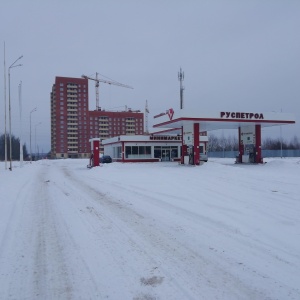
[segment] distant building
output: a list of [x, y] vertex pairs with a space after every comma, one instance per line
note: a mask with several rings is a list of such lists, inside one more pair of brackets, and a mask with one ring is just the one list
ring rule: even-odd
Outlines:
[[[121, 135], [142, 135], [144, 132], [144, 116], [142, 112], [136, 111], [131, 111], [131, 110], [120, 112], [115, 112], [102, 110], [94, 111], [90, 111], [89, 114], [90, 138], [100, 138], [100, 141], [113, 137]], [[103, 153], [104, 149], [102, 143], [100, 143], [100, 152]]]
[[[101, 141], [108, 138], [121, 135], [140, 135], [144, 133], [144, 115], [139, 111], [131, 111], [129, 108], [127, 111], [117, 112], [102, 110], [89, 111], [88, 79], [78, 78], [56, 77], [52, 88], [51, 97], [51, 158], [80, 158], [89, 157], [90, 151], [89, 138], [100, 138]], [[103, 147], [100, 142], [100, 152], [103, 152]]]

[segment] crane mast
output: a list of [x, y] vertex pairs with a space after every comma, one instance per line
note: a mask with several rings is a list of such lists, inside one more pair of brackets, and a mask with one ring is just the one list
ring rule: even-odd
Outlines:
[[99, 108], [99, 86], [98, 73], [96, 72], [95, 88], [96, 96], [96, 110], [99, 110], [100, 106]]
[[114, 85], [127, 88], [133, 89], [134, 88], [128, 85], [123, 84], [116, 81], [112, 81], [101, 79], [98, 78], [98, 74], [96, 71], [96, 78], [88, 77], [90, 76], [82, 75], [81, 77], [86, 79], [95, 81], [96, 99], [96, 110], [99, 110], [99, 90], [100, 82], [112, 85]]
[[145, 112], [145, 133], [148, 134], [149, 134], [148, 121], [148, 117], [149, 111], [148, 106], [148, 102], [146, 99]]

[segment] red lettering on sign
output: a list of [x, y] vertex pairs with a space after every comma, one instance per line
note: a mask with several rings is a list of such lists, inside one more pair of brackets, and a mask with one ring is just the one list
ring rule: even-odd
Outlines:
[[253, 113], [235, 112], [220, 112], [220, 117], [223, 118], [230, 119], [228, 118], [235, 119], [254, 119], [252, 118], [259, 119], [264, 119], [264, 117], [262, 113]]

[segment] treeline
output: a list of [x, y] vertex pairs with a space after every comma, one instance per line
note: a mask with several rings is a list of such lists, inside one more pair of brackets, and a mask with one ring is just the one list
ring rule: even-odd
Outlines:
[[[237, 136], [233, 136], [223, 137], [225, 136], [218, 137], [212, 134], [210, 134], [208, 140], [208, 150], [209, 152], [220, 151], [238, 151], [238, 140]], [[300, 142], [296, 135], [288, 142], [279, 138], [274, 139], [270, 138], [267, 138], [262, 141], [262, 149], [267, 150], [280, 150], [282, 146], [283, 150], [287, 149], [291, 150], [295, 150], [300, 149]]]
[[[12, 136], [11, 140], [12, 148], [12, 160], [19, 160], [20, 158], [20, 140], [13, 135]], [[5, 160], [5, 136], [3, 133], [0, 137], [0, 160]], [[7, 133], [6, 137], [7, 147], [7, 158], [9, 161], [10, 147], [10, 143], [9, 136]], [[24, 160], [28, 158], [28, 154], [26, 146], [26, 144], [24, 144], [23, 147], [23, 158]]]

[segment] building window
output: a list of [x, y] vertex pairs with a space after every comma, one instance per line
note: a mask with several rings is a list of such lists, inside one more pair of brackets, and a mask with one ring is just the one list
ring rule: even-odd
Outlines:
[[151, 158], [151, 146], [126, 146], [125, 149], [125, 157], [131, 159]]

